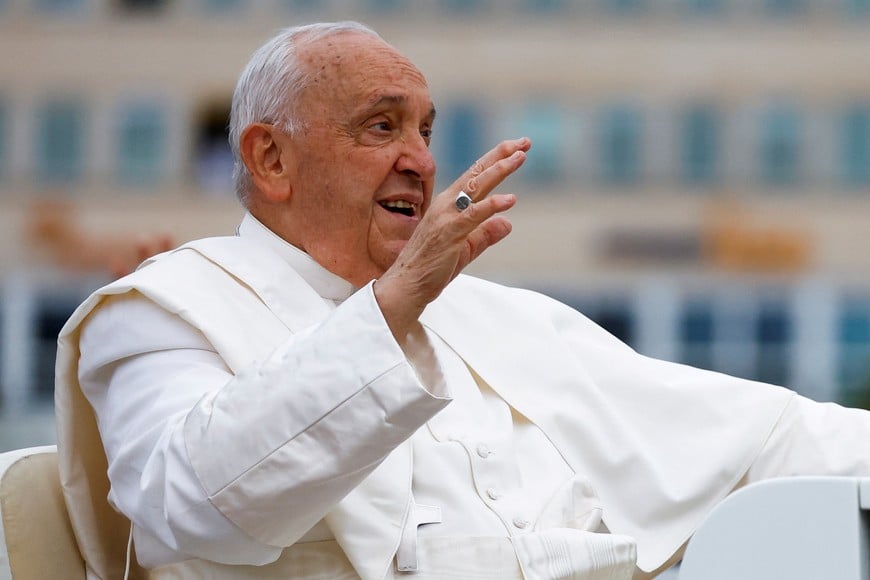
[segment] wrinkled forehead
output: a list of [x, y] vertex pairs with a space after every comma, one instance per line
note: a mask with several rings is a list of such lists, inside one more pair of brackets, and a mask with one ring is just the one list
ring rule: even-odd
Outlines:
[[424, 75], [411, 61], [386, 42], [374, 36], [356, 31], [345, 31], [330, 36], [300, 43], [298, 57], [300, 64], [305, 67], [311, 81], [308, 86], [315, 98], [363, 98], [367, 95], [386, 88], [393, 88], [415, 91], [425, 90], [428, 95], [428, 87]]

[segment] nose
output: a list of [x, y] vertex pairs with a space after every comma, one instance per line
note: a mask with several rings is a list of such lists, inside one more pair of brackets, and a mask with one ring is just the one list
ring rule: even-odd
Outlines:
[[430, 181], [434, 180], [436, 168], [435, 162], [427, 143], [422, 135], [417, 134], [416, 136], [404, 139], [401, 153], [395, 165], [397, 171], [405, 175], [410, 175], [422, 181]]

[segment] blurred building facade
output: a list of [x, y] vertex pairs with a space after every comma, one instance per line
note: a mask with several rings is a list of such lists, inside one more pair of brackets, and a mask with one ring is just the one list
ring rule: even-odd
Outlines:
[[318, 20], [358, 19], [369, 24], [414, 60], [428, 77], [439, 114], [433, 142], [442, 188], [499, 139], [528, 134], [535, 143], [527, 165], [501, 189], [520, 194], [512, 235], [472, 267], [477, 275], [545, 291], [582, 310], [643, 353], [789, 386], [818, 399], [858, 401], [870, 390], [870, 253], [864, 249], [870, 217], [870, 0], [258, 0], [0, 0], [0, 382], [3, 409], [19, 409], [51, 396], [54, 335], [73, 307], [106, 277], [90, 261], [33, 226], [48, 202], [61, 203], [62, 215], [109, 250], [134, 234], [171, 233], [178, 241], [232, 232], [242, 213], [231, 191], [225, 125], [234, 82], [253, 50], [280, 27]]

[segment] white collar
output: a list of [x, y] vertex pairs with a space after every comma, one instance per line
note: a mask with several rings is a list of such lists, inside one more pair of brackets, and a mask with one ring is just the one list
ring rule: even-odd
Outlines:
[[247, 211], [236, 231], [238, 235], [265, 245], [284, 259], [322, 298], [338, 302], [342, 302], [352, 294], [356, 289], [351, 283], [336, 275], [324, 268], [305, 252], [289, 243], [269, 229]]

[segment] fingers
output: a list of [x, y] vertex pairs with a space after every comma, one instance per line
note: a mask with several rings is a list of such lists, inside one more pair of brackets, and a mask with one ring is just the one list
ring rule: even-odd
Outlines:
[[480, 226], [471, 232], [466, 239], [467, 246], [469, 251], [468, 259], [468, 263], [474, 260], [483, 253], [486, 249], [504, 239], [510, 234], [512, 227], [511, 223], [505, 218], [501, 216], [497, 216], [483, 222]]
[[451, 278], [457, 274], [480, 255], [488, 248], [505, 238], [511, 231], [511, 225], [507, 218], [498, 214], [507, 210], [514, 206], [516, 202], [516, 196], [510, 195], [493, 195], [473, 204], [457, 215], [444, 226], [444, 239], [459, 250], [457, 257], [456, 267], [452, 274]]
[[[502, 142], [482, 157], [449, 189], [436, 198], [429, 210], [432, 224], [436, 228], [445, 227], [449, 238], [454, 240], [470, 236], [474, 230], [498, 213], [505, 211], [517, 203], [514, 195], [489, 195], [501, 182], [515, 171], [525, 162], [526, 152], [532, 144], [526, 137]], [[469, 242], [473, 259], [487, 247], [500, 240], [510, 232], [509, 228], [500, 236], [494, 235], [496, 230], [501, 231], [501, 226], [487, 226]], [[456, 207], [457, 194], [464, 191], [475, 202], [463, 209]], [[481, 251], [474, 251], [478, 246]]]
[[498, 213], [506, 211], [515, 205], [517, 197], [512, 194], [500, 194], [491, 196], [473, 204], [460, 213], [456, 222], [460, 224], [461, 229], [468, 231], [479, 226], [494, 216]]
[[531, 146], [531, 141], [524, 137], [516, 140], [504, 141], [487, 153], [472, 165], [453, 185], [450, 189], [454, 194], [460, 190], [464, 191], [476, 201], [483, 198], [508, 176], [519, 168], [525, 160], [525, 154]]
[[[419, 236], [434, 243], [439, 239], [449, 244], [460, 242], [470, 235], [472, 231], [500, 212], [504, 212], [514, 206], [516, 202], [516, 196], [512, 194], [496, 194], [471, 204], [465, 210], [459, 210], [456, 206], [455, 197], [451, 197], [448, 191], [437, 198], [427, 213], [427, 219], [422, 222], [418, 228]], [[431, 232], [441, 232], [433, 237]]]

